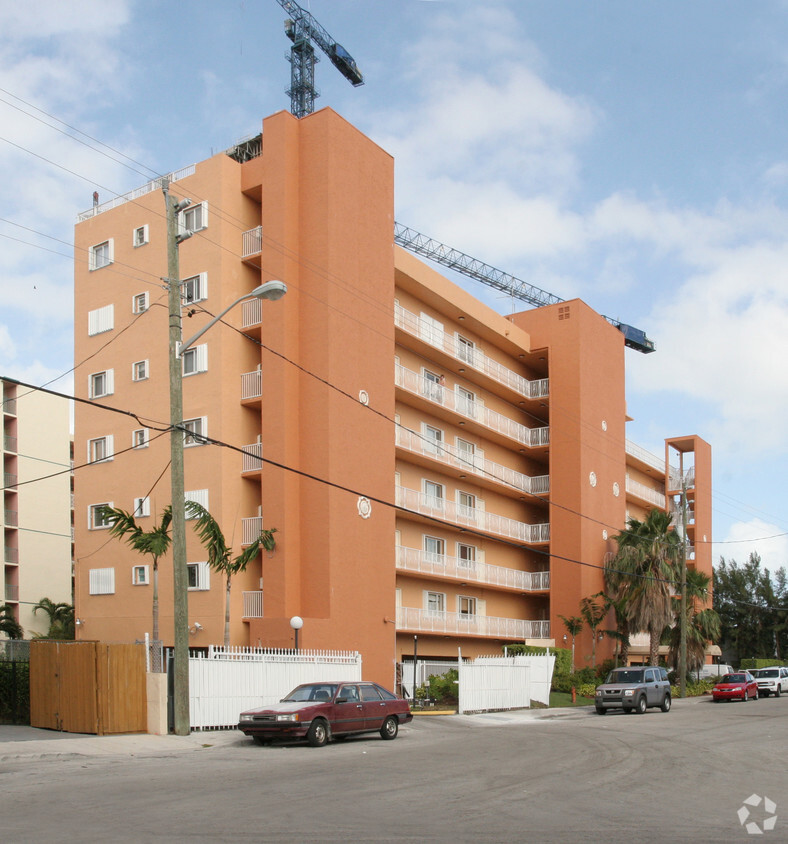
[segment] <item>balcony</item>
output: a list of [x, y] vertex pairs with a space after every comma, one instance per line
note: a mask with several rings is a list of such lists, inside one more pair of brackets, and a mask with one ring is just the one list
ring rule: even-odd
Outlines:
[[5, 398], [3, 401], [3, 412], [6, 414], [15, 416], [17, 413], [17, 398]]
[[630, 440], [626, 440], [626, 454], [632, 457], [639, 462], [649, 467], [657, 470], [660, 474], [664, 475], [665, 471], [665, 464], [664, 459], [657, 456], [638, 445]]
[[548, 620], [536, 621], [473, 615], [427, 610], [405, 607], [398, 607], [396, 621], [397, 631], [413, 631], [464, 636], [478, 636], [509, 640], [546, 639], [550, 637], [550, 624]]
[[546, 397], [549, 393], [549, 379], [529, 380], [492, 359], [480, 350], [463, 342], [455, 335], [446, 332], [422, 320], [420, 316], [395, 303], [395, 325], [412, 336], [416, 337], [518, 394], [527, 398], [534, 399]]
[[628, 495], [635, 497], [660, 509], [664, 510], [666, 506], [666, 495], [646, 485], [630, 479], [629, 474], [626, 477], [626, 491]]
[[246, 330], [260, 327], [262, 320], [262, 301], [257, 298], [247, 300], [242, 303], [242, 329]]
[[18, 474], [5, 472], [4, 475], [4, 486], [6, 490], [16, 489], [18, 481]]
[[395, 365], [395, 380], [396, 386], [422, 398], [430, 403], [444, 408], [464, 418], [469, 419], [488, 429], [520, 444], [531, 448], [546, 447], [549, 443], [549, 427], [529, 428], [495, 411], [488, 409], [479, 401], [472, 401], [448, 388], [426, 378], [400, 365]]
[[457, 504], [451, 501], [400, 486], [396, 486], [396, 505], [414, 513], [458, 525], [463, 525], [487, 533], [511, 539], [523, 543], [538, 545], [548, 543], [550, 536], [550, 524], [539, 524], [533, 525], [524, 523], [469, 506]]
[[11, 453], [17, 453], [17, 437], [8, 435], [4, 435], [4, 450]]
[[241, 377], [242, 381], [242, 401], [253, 401], [262, 397], [262, 372], [260, 368], [251, 372], [243, 373]]
[[5, 509], [4, 514], [5, 526], [18, 527], [18, 511], [15, 510]]
[[243, 619], [263, 618], [263, 591], [243, 591]]
[[441, 443], [437, 443], [399, 425], [396, 429], [396, 445], [415, 454], [422, 455], [442, 464], [462, 471], [530, 495], [547, 495], [549, 491], [549, 476], [528, 476], [476, 454], [471, 455], [460, 451], [455, 447]]
[[242, 545], [247, 546], [252, 545], [260, 536], [262, 532], [262, 516], [256, 516], [258, 517], [242, 518]]
[[243, 232], [242, 241], [242, 260], [253, 264], [260, 267], [260, 257], [262, 249], [262, 226], [257, 227]]
[[549, 591], [550, 571], [526, 572], [464, 559], [442, 555], [431, 554], [421, 550], [397, 545], [396, 570], [404, 572], [453, 579], [466, 583], [470, 582], [523, 592]]
[[242, 473], [260, 472], [262, 468], [262, 443], [258, 442], [242, 446]]
[[19, 602], [19, 590], [18, 585], [5, 583], [5, 601]]
[[4, 563], [9, 564], [18, 565], [19, 561], [19, 552], [18, 548], [8, 546], [4, 546]]

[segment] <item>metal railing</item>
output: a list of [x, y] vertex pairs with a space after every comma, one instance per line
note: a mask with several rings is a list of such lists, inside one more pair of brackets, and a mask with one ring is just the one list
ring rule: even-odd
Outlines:
[[397, 426], [396, 431], [396, 445], [409, 451], [429, 457], [440, 463], [489, 479], [501, 484], [532, 495], [543, 495], [549, 492], [549, 475], [531, 477], [477, 455], [469, 455], [452, 446], [442, 443], [436, 443], [402, 426]]
[[262, 226], [257, 226], [256, 228], [249, 230], [243, 232], [242, 241], [242, 258], [246, 258], [261, 252], [262, 246]]
[[262, 517], [258, 517], [242, 518], [242, 545], [247, 546], [253, 544], [260, 536], [262, 532]]
[[534, 591], [544, 591], [549, 589], [550, 579], [550, 571], [526, 572], [450, 556], [433, 554], [419, 549], [396, 546], [396, 569], [405, 572], [412, 572], [456, 579], [518, 590], [525, 592]]
[[665, 470], [665, 463], [663, 459], [652, 453], [630, 440], [626, 440], [626, 453], [657, 470], [664, 474]]
[[461, 416], [475, 421], [484, 426], [525, 446], [532, 447], [545, 446], [549, 444], [549, 427], [529, 428], [495, 411], [488, 409], [479, 402], [470, 400], [464, 396], [456, 393], [452, 390], [398, 364], [395, 368], [395, 382], [397, 386], [454, 412]]
[[395, 325], [412, 335], [421, 339], [521, 395], [531, 398], [540, 398], [549, 395], [549, 379], [529, 380], [494, 360], [478, 349], [463, 342], [456, 336], [437, 328], [422, 320], [420, 316], [395, 303]]
[[262, 371], [260, 369], [242, 374], [242, 400], [258, 398], [262, 397]]
[[395, 489], [397, 506], [418, 514], [440, 519], [459, 525], [464, 525], [485, 532], [513, 539], [520, 542], [532, 544], [543, 544], [548, 542], [550, 537], [550, 523], [531, 525], [469, 506], [457, 504], [448, 500], [397, 485]]
[[428, 610], [406, 607], [398, 607], [396, 615], [397, 630], [413, 630], [446, 634], [482, 636], [513, 640], [540, 639], [550, 638], [550, 622], [546, 620], [526, 620]]
[[5, 489], [15, 489], [17, 485], [18, 481], [18, 476], [16, 473], [12, 473], [4, 472], [4, 485]]
[[4, 435], [4, 450], [8, 452], [17, 453], [17, 437], [8, 435]]
[[17, 398], [4, 398], [3, 401], [3, 412], [13, 416], [17, 414]]
[[664, 510], [666, 505], [666, 495], [644, 484], [633, 480], [627, 474], [626, 479], [626, 492], [650, 503], [659, 508]]
[[263, 618], [263, 591], [243, 591], [243, 618]]
[[14, 510], [4, 509], [4, 515], [5, 525], [14, 527], [18, 526], [18, 511]]
[[242, 328], [250, 328], [261, 324], [262, 320], [262, 301], [257, 298], [247, 300], [242, 303]]
[[14, 547], [4, 546], [4, 561], [5, 563], [18, 565], [19, 561], [19, 549]]
[[242, 457], [242, 472], [246, 472], [259, 471], [262, 467], [262, 443], [256, 442], [242, 447], [243, 456]]
[[18, 602], [19, 598], [19, 589], [18, 585], [6, 583], [5, 586], [5, 600], [10, 601]]

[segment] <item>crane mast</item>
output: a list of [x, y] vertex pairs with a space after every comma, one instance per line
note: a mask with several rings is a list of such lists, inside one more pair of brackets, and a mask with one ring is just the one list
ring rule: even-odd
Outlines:
[[319, 59], [316, 54], [313, 43], [319, 47], [337, 69], [356, 88], [364, 83], [363, 76], [352, 56], [337, 42], [333, 39], [312, 14], [305, 10], [294, 0], [276, 0], [290, 17], [285, 21], [285, 33], [293, 43], [288, 59], [291, 65], [291, 86], [286, 92], [291, 98], [291, 113], [298, 118], [311, 114], [314, 110], [314, 101], [320, 95], [314, 84], [314, 68]]
[[[395, 222], [394, 241], [399, 245], [416, 254], [420, 255], [537, 307], [561, 303], [565, 300], [491, 266], [403, 225]], [[655, 343], [641, 330], [609, 317], [603, 317], [623, 333], [625, 345], [643, 353], [655, 352]]]

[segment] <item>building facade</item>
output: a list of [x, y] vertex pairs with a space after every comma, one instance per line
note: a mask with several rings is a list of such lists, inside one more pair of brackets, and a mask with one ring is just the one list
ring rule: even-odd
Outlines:
[[[302, 617], [301, 647], [361, 651], [367, 677], [392, 685], [397, 665], [413, 653], [438, 659], [497, 652], [506, 643], [562, 644], [561, 615], [577, 615], [579, 600], [602, 589], [601, 568], [628, 516], [641, 517], [652, 506], [670, 507], [677, 475], [666, 471], [666, 457], [681, 454], [676, 467], [698, 487], [693, 526], [710, 538], [710, 456], [696, 436], [674, 440], [660, 459], [627, 442], [623, 334], [579, 300], [503, 317], [393, 242], [393, 159], [329, 108], [299, 120], [282, 111], [264, 120], [261, 136], [171, 176], [170, 193], [191, 199], [178, 224], [193, 235], [179, 245], [183, 337], [192, 335], [234, 301], [269, 279], [284, 280], [289, 292], [279, 302], [244, 301], [182, 357], [186, 497], [206, 505], [238, 552], [264, 529], [276, 529], [277, 546], [231, 582], [231, 633], [234, 644], [293, 647], [292, 616]], [[76, 407], [75, 444], [89, 463], [76, 477], [76, 597], [81, 636], [115, 641], [137, 640], [151, 630], [152, 563], [109, 536], [99, 508], [106, 503], [133, 512], [145, 531], [157, 523], [170, 499], [166, 220], [160, 184], [152, 183], [133, 194], [83, 213], [76, 227], [75, 344], [77, 395], [92, 402]], [[189, 624], [194, 646], [222, 642], [225, 584], [208, 566], [196, 536], [188, 530]], [[159, 566], [159, 614], [162, 639], [172, 642], [172, 562]], [[710, 545], [697, 544], [697, 564], [710, 569]], [[577, 644], [590, 653], [590, 639]]]
[[47, 633], [48, 619], [45, 613], [33, 613], [33, 607], [44, 597], [56, 603], [72, 603], [72, 565], [71, 444], [68, 400], [20, 385], [13, 380], [0, 378], [4, 430], [3, 434], [4, 504], [1, 525], [4, 541], [2, 602], [11, 607], [27, 638], [36, 633]]

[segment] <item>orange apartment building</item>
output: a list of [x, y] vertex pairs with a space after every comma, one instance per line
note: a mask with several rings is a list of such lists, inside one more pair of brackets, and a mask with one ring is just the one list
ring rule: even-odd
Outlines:
[[[328, 108], [299, 120], [284, 111], [265, 119], [261, 136], [172, 175], [171, 194], [192, 199], [179, 224], [195, 234], [179, 246], [184, 336], [190, 336], [235, 300], [272, 278], [284, 281], [289, 291], [279, 302], [245, 301], [205, 334], [183, 360], [186, 496], [208, 507], [237, 552], [264, 528], [276, 528], [277, 547], [232, 580], [231, 634], [234, 645], [293, 647], [292, 616], [303, 617], [302, 648], [356, 650], [363, 654], [365, 677], [393, 686], [396, 664], [412, 654], [417, 635], [419, 657], [449, 658], [498, 652], [508, 642], [563, 645], [562, 615], [578, 615], [579, 600], [602, 589], [601, 568], [628, 516], [641, 517], [653, 506], [672, 508], [683, 483], [690, 501], [691, 563], [711, 572], [710, 449], [698, 436], [669, 439], [660, 458], [627, 441], [623, 334], [579, 299], [503, 317], [394, 243], [393, 158]], [[151, 563], [109, 535], [96, 510], [105, 503], [137, 513], [142, 529], [152, 529], [169, 501], [167, 252], [164, 201], [157, 183], [83, 213], [76, 227], [75, 346], [77, 396], [94, 402], [76, 404], [76, 476], [76, 602], [80, 638], [132, 642], [151, 630]], [[209, 569], [197, 538], [188, 532], [190, 642], [196, 647], [222, 642], [225, 593], [223, 579]], [[160, 630], [165, 644], [172, 644], [173, 604], [171, 561], [159, 566]], [[578, 642], [578, 664], [591, 647], [587, 636]], [[602, 642], [596, 654], [610, 654], [610, 642]]]

